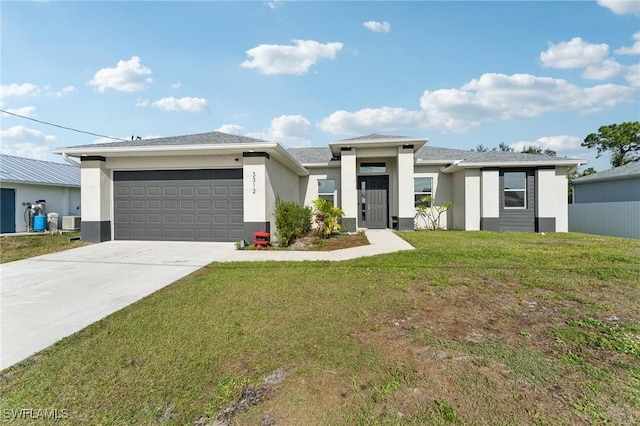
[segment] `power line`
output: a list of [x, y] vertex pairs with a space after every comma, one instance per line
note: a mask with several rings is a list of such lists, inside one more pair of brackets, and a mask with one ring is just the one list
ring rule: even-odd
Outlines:
[[128, 140], [120, 138], [90, 132], [77, 129], [60, 125], [39, 120], [0, 109], [0, 112], [21, 118], [33, 121], [39, 123], [59, 128], [76, 132], [104, 138], [112, 139], [120, 141], [128, 142]]

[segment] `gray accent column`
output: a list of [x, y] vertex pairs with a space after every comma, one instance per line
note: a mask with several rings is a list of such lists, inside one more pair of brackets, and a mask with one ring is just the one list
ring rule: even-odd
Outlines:
[[111, 221], [81, 221], [81, 237], [83, 242], [97, 243], [111, 240]]
[[356, 232], [357, 228], [357, 223], [356, 218], [349, 218], [343, 217], [341, 220], [341, 230], [344, 232]]
[[535, 228], [536, 232], [556, 232], [556, 218], [543, 218], [535, 217]]
[[492, 231], [499, 231], [500, 229], [500, 219], [498, 218], [481, 218], [480, 227], [481, 230]]
[[402, 231], [405, 230], [409, 230], [413, 231], [415, 228], [415, 223], [414, 218], [398, 218], [398, 230]]
[[[271, 232], [270, 227], [270, 222], [244, 222], [244, 238], [248, 241], [253, 241], [254, 237], [253, 233], [261, 231]], [[274, 238], [274, 235], [271, 235], [272, 239]]]

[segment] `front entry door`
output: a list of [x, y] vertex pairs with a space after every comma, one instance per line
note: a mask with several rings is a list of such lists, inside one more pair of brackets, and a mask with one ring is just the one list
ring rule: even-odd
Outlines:
[[371, 229], [383, 229], [388, 227], [388, 184], [389, 180], [388, 176], [361, 176], [358, 178], [360, 197], [360, 217], [359, 226]]
[[367, 218], [367, 228], [376, 229], [383, 229], [387, 227], [387, 190], [366, 190]]

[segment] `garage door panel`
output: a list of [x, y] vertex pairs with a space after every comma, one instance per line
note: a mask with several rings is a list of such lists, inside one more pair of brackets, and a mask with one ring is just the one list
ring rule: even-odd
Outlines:
[[183, 187], [180, 187], [180, 196], [183, 197], [193, 197], [195, 194], [195, 188], [191, 186], [187, 186]]
[[116, 239], [150, 240], [233, 241], [244, 237], [242, 169], [231, 170], [194, 170], [144, 171], [114, 172], [114, 234]]
[[211, 187], [209, 186], [197, 186], [196, 190], [196, 194], [199, 196], [203, 196], [210, 197], [212, 193]]

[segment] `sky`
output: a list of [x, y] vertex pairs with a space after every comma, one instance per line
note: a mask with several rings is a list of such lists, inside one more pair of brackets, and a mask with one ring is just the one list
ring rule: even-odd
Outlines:
[[[491, 148], [503, 143], [519, 150], [532, 145], [555, 150], [559, 155], [588, 160], [587, 167], [603, 170], [610, 168], [608, 153], [596, 160], [596, 151], [579, 146], [586, 136], [604, 125], [640, 120], [640, 1], [408, 1], [312, 1], [162, 2], [150, 1], [70, 2], [64, 1], [0, 2], [1, 44], [0, 109], [26, 118], [0, 112], [1, 152], [7, 154], [63, 163], [63, 158], [50, 152], [54, 148], [114, 141], [103, 136], [131, 140], [219, 131], [277, 142], [286, 147], [326, 147], [328, 142], [374, 133], [429, 138], [429, 146], [469, 150], [481, 145]], [[27, 118], [87, 132], [83, 133], [37, 122]]]

